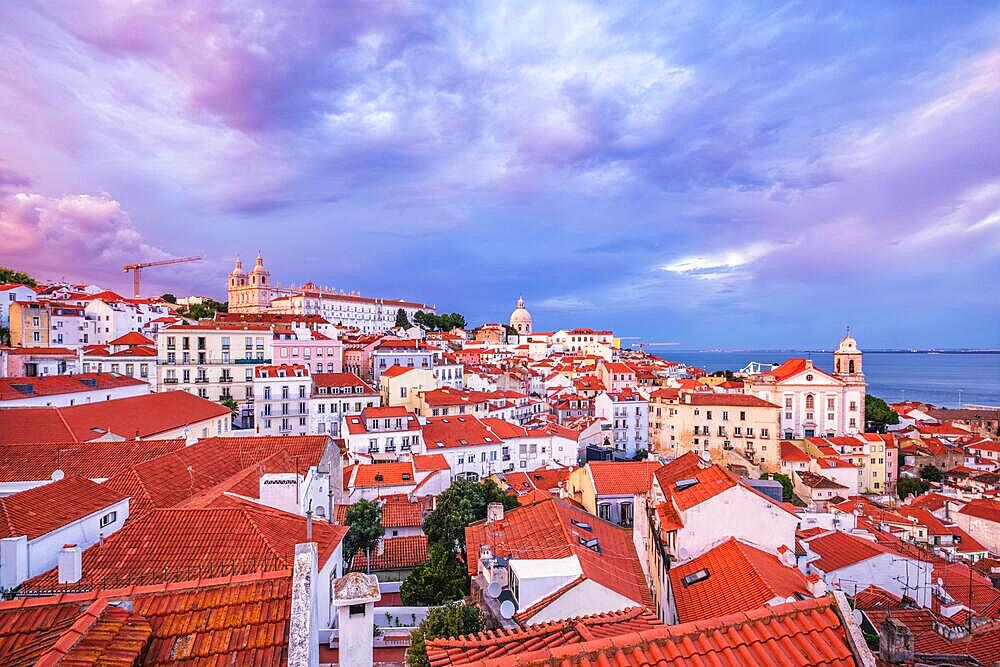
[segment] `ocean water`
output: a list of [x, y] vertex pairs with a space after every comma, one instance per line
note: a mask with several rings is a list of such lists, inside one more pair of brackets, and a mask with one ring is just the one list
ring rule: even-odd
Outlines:
[[[863, 358], [863, 369], [868, 386], [868, 392], [888, 401], [913, 400], [928, 402], [939, 406], [956, 407], [966, 404], [1000, 406], [1000, 354], [977, 353], [865, 352]], [[770, 351], [708, 352], [659, 349], [650, 351], [667, 360], [681, 362], [712, 371], [727, 369], [737, 371], [752, 361], [764, 363], [780, 363], [791, 357], [811, 358], [817, 367], [831, 373], [833, 368], [833, 354], [820, 352]]]

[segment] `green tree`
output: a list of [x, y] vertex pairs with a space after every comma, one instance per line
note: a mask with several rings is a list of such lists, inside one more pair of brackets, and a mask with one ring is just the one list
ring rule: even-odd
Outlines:
[[175, 295], [171, 293], [165, 293], [160, 296], [162, 300], [169, 303], [176, 304], [177, 300]]
[[33, 287], [37, 286], [37, 281], [33, 278], [25, 273], [16, 271], [10, 268], [0, 266], [0, 283], [17, 283]]
[[503, 491], [491, 480], [475, 482], [464, 479], [456, 479], [446, 491], [438, 496], [436, 509], [427, 516], [423, 523], [423, 531], [427, 536], [430, 545], [440, 545], [450, 550], [455, 550], [456, 546], [464, 555], [466, 551], [465, 527], [486, 517], [486, 509], [489, 503], [501, 502], [506, 510], [513, 509], [519, 505], [517, 497]]
[[403, 606], [436, 606], [460, 599], [469, 593], [469, 579], [466, 566], [456, 558], [455, 552], [440, 544], [436, 544], [430, 547], [428, 560], [416, 566], [400, 587], [400, 593]]
[[406, 311], [402, 308], [398, 308], [396, 315], [395, 326], [397, 327], [410, 328], [411, 325], [406, 313]]
[[466, 329], [467, 323], [463, 315], [459, 313], [454, 312], [446, 316], [442, 316], [445, 318], [441, 323], [441, 329], [445, 331], [449, 331], [454, 328]]
[[895, 425], [899, 423], [899, 415], [889, 407], [887, 403], [882, 399], [870, 394], [866, 394], [865, 401], [865, 417], [866, 429], [871, 432], [885, 433], [888, 425]]
[[212, 319], [217, 312], [227, 312], [228, 308], [228, 302], [222, 303], [211, 299], [207, 299], [200, 303], [196, 303], [184, 306], [178, 309], [177, 313], [183, 317], [196, 320], [207, 319]]
[[358, 500], [346, 510], [345, 524], [350, 528], [343, 541], [344, 545], [343, 549], [345, 562], [349, 565], [357, 552], [364, 551], [366, 555], [366, 562], [370, 570], [370, 554], [377, 548], [379, 541], [384, 535], [381, 509], [377, 503], [366, 500]]
[[905, 500], [909, 495], [918, 496], [926, 492], [930, 489], [930, 485], [927, 481], [920, 479], [905, 477], [900, 477], [897, 481], [897, 494], [901, 500]]
[[929, 482], [940, 483], [943, 478], [943, 474], [941, 470], [932, 464], [928, 464], [920, 467], [920, 478]]
[[783, 489], [782, 500], [785, 502], [793, 502], [797, 499], [794, 493], [794, 486], [792, 481], [789, 476], [779, 473], [763, 473], [760, 479], [772, 479], [781, 483]]
[[219, 403], [231, 410], [234, 413], [238, 411], [239, 407], [235, 399], [231, 396], [225, 396], [220, 399]]
[[426, 640], [477, 633], [485, 629], [485, 615], [477, 606], [455, 603], [430, 609], [428, 614], [411, 636], [411, 642], [406, 654], [407, 664], [411, 667], [430, 667], [426, 651]]

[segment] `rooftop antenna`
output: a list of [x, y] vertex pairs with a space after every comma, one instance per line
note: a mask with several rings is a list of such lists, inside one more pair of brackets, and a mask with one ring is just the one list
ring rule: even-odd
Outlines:
[[312, 542], [312, 519], [313, 515], [312, 504], [312, 499], [310, 499], [307, 512], [306, 513], [306, 542]]

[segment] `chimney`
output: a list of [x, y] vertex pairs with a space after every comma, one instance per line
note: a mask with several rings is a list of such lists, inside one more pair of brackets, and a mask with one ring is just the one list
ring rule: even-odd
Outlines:
[[296, 543], [292, 579], [291, 617], [289, 623], [288, 662], [289, 667], [319, 667], [319, 614], [317, 556], [316, 543]]
[[79, 582], [82, 577], [82, 550], [75, 544], [65, 544], [58, 555], [58, 583], [62, 584]]
[[503, 520], [504, 516], [504, 508], [502, 503], [496, 502], [488, 504], [487, 508], [486, 521], [487, 524], [497, 521]]
[[823, 597], [827, 592], [826, 582], [814, 573], [807, 577], [810, 593], [816, 598]]
[[892, 664], [904, 664], [913, 660], [914, 644], [912, 632], [907, 626], [897, 619], [887, 615], [880, 627], [879, 656], [882, 661]]

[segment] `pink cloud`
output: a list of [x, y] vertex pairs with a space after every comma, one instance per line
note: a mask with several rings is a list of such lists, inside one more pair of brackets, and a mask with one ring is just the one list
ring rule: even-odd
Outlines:
[[0, 238], [5, 239], [0, 249], [0, 261], [16, 266], [57, 273], [76, 272], [86, 275], [120, 269], [120, 264], [131, 261], [169, 257], [169, 253], [145, 243], [120, 203], [108, 195], [68, 195], [56, 199], [37, 194], [19, 193], [0, 198]]

